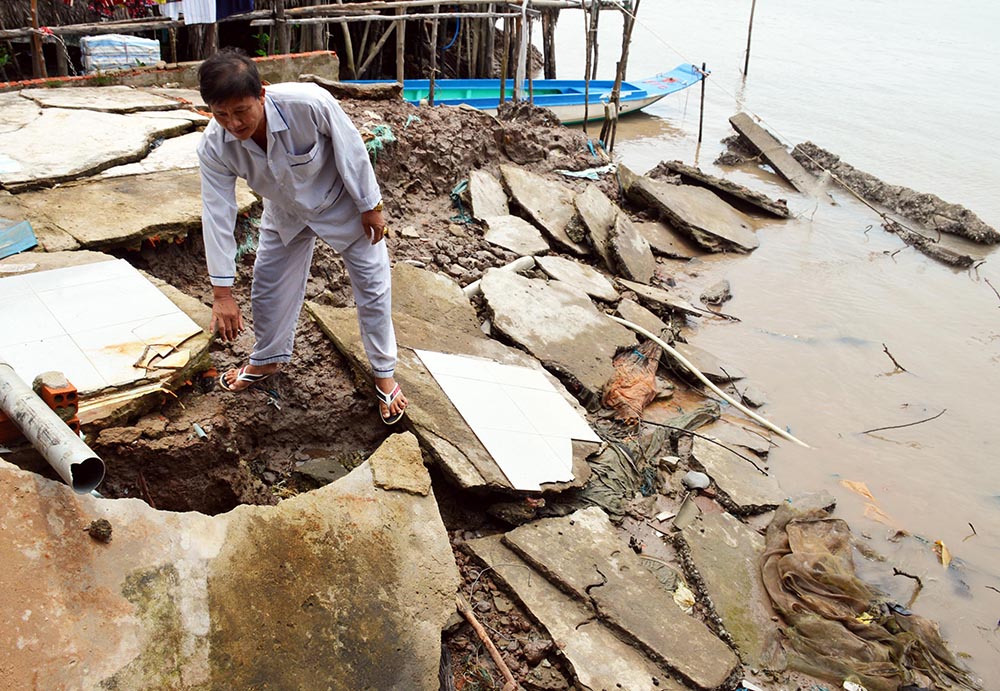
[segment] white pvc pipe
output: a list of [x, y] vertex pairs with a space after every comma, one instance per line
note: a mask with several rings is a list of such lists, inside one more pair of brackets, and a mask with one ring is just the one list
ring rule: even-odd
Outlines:
[[[523, 256], [499, 268], [502, 270], [518, 272], [527, 270], [535, 266], [535, 261], [533, 256]], [[481, 288], [481, 279], [468, 284], [463, 290], [464, 294], [470, 299], [482, 293]]]
[[786, 439], [807, 448], [812, 448], [786, 431], [780, 428], [747, 408], [728, 395], [706, 377], [680, 353], [667, 343], [655, 335], [638, 325], [623, 319], [609, 315], [605, 315], [610, 319], [635, 331], [656, 343], [679, 362], [714, 392], [736, 408], [757, 422]]
[[78, 494], [86, 494], [96, 489], [104, 478], [105, 464], [61, 418], [17, 375], [9, 364], [0, 361], [0, 409], [9, 417], [36, 449], [58, 473], [63, 480]]

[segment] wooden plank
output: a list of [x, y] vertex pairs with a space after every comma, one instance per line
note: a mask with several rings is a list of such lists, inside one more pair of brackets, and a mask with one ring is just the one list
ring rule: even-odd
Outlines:
[[747, 113], [739, 113], [730, 118], [730, 122], [733, 128], [753, 144], [776, 172], [800, 192], [807, 195], [815, 196], [818, 190], [818, 181], [800, 165], [790, 154], [785, 147], [768, 131], [754, 122]]

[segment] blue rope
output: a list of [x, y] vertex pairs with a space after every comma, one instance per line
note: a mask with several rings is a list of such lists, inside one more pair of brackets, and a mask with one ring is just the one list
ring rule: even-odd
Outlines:
[[456, 17], [456, 27], [455, 32], [449, 43], [441, 49], [443, 53], [444, 52], [451, 48], [454, 44], [458, 37], [460, 31], [461, 25], [461, 21], [460, 17]]

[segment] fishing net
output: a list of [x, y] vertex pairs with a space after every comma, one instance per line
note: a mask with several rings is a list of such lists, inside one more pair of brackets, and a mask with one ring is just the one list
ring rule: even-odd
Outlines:
[[636, 422], [641, 416], [642, 412], [654, 399], [657, 393], [656, 374], [662, 352], [661, 348], [651, 341], [645, 341], [640, 346], [621, 349], [614, 357], [613, 362], [615, 373], [604, 387], [602, 402], [604, 406], [614, 410], [617, 419], [627, 422]]
[[776, 610], [788, 624], [784, 629], [789, 665], [807, 674], [837, 682], [853, 677], [869, 691], [895, 691], [908, 684], [945, 689], [977, 689], [981, 688], [947, 648], [935, 624], [915, 614], [904, 615], [880, 599], [880, 594], [856, 577], [852, 554], [852, 539], [849, 527], [820, 509], [801, 510], [787, 504], [780, 506], [766, 533], [766, 549], [761, 562], [762, 580]]

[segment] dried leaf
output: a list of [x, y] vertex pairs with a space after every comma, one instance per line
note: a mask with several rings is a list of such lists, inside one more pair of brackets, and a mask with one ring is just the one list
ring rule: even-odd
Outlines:
[[942, 565], [947, 569], [952, 560], [952, 557], [944, 542], [939, 540], [934, 542], [934, 551]]
[[870, 492], [865, 483], [859, 481], [845, 480], [841, 480], [841, 485], [851, 490], [872, 502], [876, 501], [874, 496]]
[[876, 505], [870, 503], [865, 505], [864, 515], [868, 518], [875, 520], [891, 527], [895, 527], [895, 522], [883, 511]]

